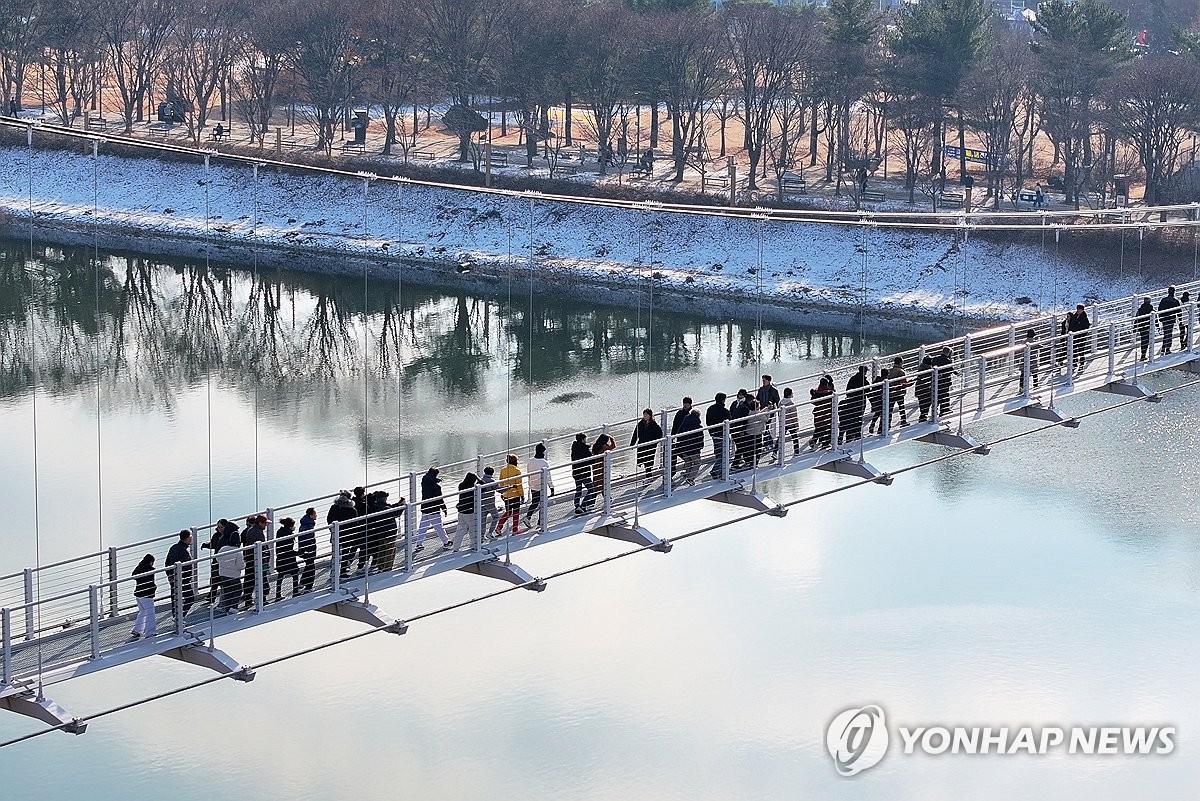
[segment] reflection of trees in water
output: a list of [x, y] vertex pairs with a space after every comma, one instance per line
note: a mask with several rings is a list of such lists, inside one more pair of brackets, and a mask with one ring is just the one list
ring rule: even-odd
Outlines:
[[767, 361], [809, 358], [850, 359], [874, 347], [846, 337], [772, 328], [730, 322], [710, 327], [678, 314], [656, 312], [651, 327], [646, 303], [639, 309], [591, 308], [577, 301], [535, 296], [531, 313], [528, 298], [506, 300], [369, 279], [365, 299], [361, 277], [274, 271], [258, 274], [231, 268], [179, 263], [170, 265], [134, 256], [103, 254], [94, 264], [87, 249], [42, 250], [31, 264], [15, 242], [0, 252], [0, 391], [5, 397], [25, 391], [30, 384], [28, 315], [33, 310], [40, 380], [53, 391], [71, 392], [97, 374], [97, 346], [110, 404], [172, 407], [177, 393], [208, 376], [224, 374], [247, 392], [269, 383], [281, 399], [299, 382], [322, 385], [336, 394], [344, 378], [362, 375], [365, 345], [369, 380], [411, 390], [420, 377], [432, 378], [448, 398], [468, 398], [481, 391], [487, 373], [503, 365], [516, 385], [543, 388], [577, 377], [603, 373], [627, 374], [646, 369], [649, 358], [655, 371], [694, 369], [700, 363], [702, 343], [716, 338], [728, 364], [743, 368], [755, 364], [758, 337]]

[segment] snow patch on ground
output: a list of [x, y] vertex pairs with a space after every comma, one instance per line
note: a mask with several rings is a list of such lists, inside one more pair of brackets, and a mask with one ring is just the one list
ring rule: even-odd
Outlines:
[[317, 172], [295, 173], [261, 166], [256, 190], [251, 165], [213, 160], [211, 164], [100, 156], [94, 163], [91, 154], [0, 148], [0, 213], [26, 218], [31, 204], [39, 224], [135, 228], [156, 235], [303, 248], [330, 253], [375, 254], [449, 262], [467, 261], [525, 268], [530, 257], [565, 277], [630, 278], [656, 273], [665, 291], [777, 298], [855, 309], [861, 305], [921, 313], [949, 312], [975, 318], [1018, 319], [1071, 305], [1084, 298], [1127, 297], [1143, 288], [1136, 276], [1117, 281], [1098, 269], [1056, 258], [1053, 243], [1046, 247], [972, 239], [959, 247], [951, 233], [882, 228], [869, 230], [843, 225], [736, 219], [652, 210], [629, 210], [377, 181], [364, 190], [364, 181]]

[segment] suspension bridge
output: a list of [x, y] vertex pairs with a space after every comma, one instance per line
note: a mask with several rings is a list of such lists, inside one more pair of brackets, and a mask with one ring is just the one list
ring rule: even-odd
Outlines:
[[[644, 515], [702, 501], [730, 504], [782, 517], [788, 511], [762, 491], [762, 483], [804, 470], [819, 469], [890, 485], [891, 478], [867, 461], [871, 453], [903, 443], [918, 442], [983, 453], [988, 450], [968, 432], [971, 424], [1003, 414], [1070, 428], [1080, 424], [1058, 410], [1061, 399], [1098, 391], [1151, 401], [1160, 399], [1139, 381], [1148, 374], [1177, 369], [1200, 373], [1197, 303], [1179, 306], [1170, 332], [1176, 353], [1163, 353], [1159, 314], [1136, 316], [1141, 296], [1090, 306], [1088, 330], [1063, 333], [1055, 315], [985, 330], [865, 362], [870, 380], [901, 358], [910, 386], [928, 377], [925, 399], [885, 381], [819, 399], [799, 398], [824, 375], [819, 373], [776, 383], [797, 389], [795, 407], [770, 409], [757, 414], [777, 445], [750, 466], [736, 470], [739, 427], [754, 420], [727, 421], [704, 431], [704, 456], [695, 480], [682, 481], [672, 468], [689, 434], [668, 435], [652, 445], [655, 461], [646, 469], [646, 443], [610, 449], [582, 464], [559, 458], [540, 471], [541, 486], [571, 487], [573, 472], [584, 468], [595, 480], [595, 507], [579, 515], [569, 493], [541, 496], [537, 526], [495, 539], [475, 514], [466, 532], [443, 549], [416, 547], [420, 499], [417, 471], [372, 484], [366, 490], [388, 489], [410, 502], [403, 515], [391, 510], [315, 528], [318, 548], [312, 589], [267, 602], [282, 518], [337, 496], [303, 499], [267, 509], [266, 541], [242, 548], [244, 560], [272, 568], [254, 572], [250, 607], [222, 613], [206, 602], [179, 616], [172, 611], [183, 604], [185, 576], [198, 599], [209, 595], [209, 556], [200, 556], [200, 542], [213, 530], [215, 523], [192, 526], [192, 561], [157, 570], [158, 586], [173, 588], [156, 599], [157, 634], [131, 640], [129, 627], [136, 611], [134, 565], [145, 552], [164, 553], [179, 535], [173, 534], [118, 546], [0, 577], [0, 707], [81, 734], [86, 727], [46, 695], [52, 685], [152, 657], [169, 657], [248, 682], [254, 673], [217, 645], [224, 636], [316, 610], [400, 634], [407, 626], [371, 602], [371, 593], [460, 570], [538, 591], [546, 586], [514, 562], [524, 550], [578, 535], [604, 536], [666, 553], [672, 546], [645, 527]], [[385, 518], [395, 534], [394, 559], [387, 569], [344, 574], [341, 540], [350, 524], [367, 529], [374, 518]], [[860, 411], [869, 394], [880, 415], [879, 433], [863, 433], [864, 416], [846, 416], [843, 401], [861, 394]], [[482, 454], [471, 460], [440, 466], [441, 474], [452, 479], [504, 461], [504, 454]], [[603, 434], [626, 437], [634, 420], [579, 429], [591, 439]], [[447, 530], [455, 529], [458, 491], [445, 492]], [[540, 441], [553, 456], [568, 450], [573, 435]], [[926, 355], [942, 354], [948, 348], [949, 362], [927, 370], [918, 369]], [[894, 399], [918, 422], [899, 425]], [[512, 449], [523, 465], [539, 442]], [[831, 371], [837, 388], [858, 366]], [[482, 509], [482, 489], [477, 485], [470, 491], [473, 509]], [[660, 411], [663, 431], [669, 432], [672, 408]], [[919, 421], [917, 406], [927, 405], [930, 419]], [[809, 444], [796, 450], [788, 447], [794, 437]], [[1200, 293], [1199, 282], [1178, 289]], [[1166, 290], [1145, 295], [1158, 301]]]

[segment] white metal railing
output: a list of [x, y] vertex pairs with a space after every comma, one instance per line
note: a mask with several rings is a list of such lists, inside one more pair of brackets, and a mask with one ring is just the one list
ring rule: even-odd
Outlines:
[[[521, 536], [544, 535], [576, 517], [575, 475], [584, 475], [591, 490], [589, 514], [609, 515], [632, 509], [649, 497], [670, 497], [687, 485], [718, 481], [769, 464], [783, 464], [816, 451], [882, 442], [897, 428], [895, 400], [900, 400], [909, 422], [919, 422], [923, 408], [931, 421], [946, 424], [1002, 413], [1013, 401], [1028, 400], [1036, 384], [1044, 391], [1069, 390], [1080, 377], [1110, 381], [1139, 374], [1140, 324], [1127, 301], [1095, 306], [1091, 329], [1063, 334], [1049, 317], [1029, 324], [996, 328], [901, 354], [906, 370], [904, 389], [881, 376], [893, 357], [868, 364], [865, 385], [819, 397], [797, 397], [789, 408], [771, 408], [685, 433], [669, 434], [670, 408], [658, 413], [665, 437], [655, 442], [614, 447], [580, 461], [556, 460], [538, 472], [542, 493], [536, 509], [527, 503], [530, 474], [522, 470], [521, 518], [537, 517], [538, 525]], [[32, 648], [51, 644], [49, 661], [95, 658], [126, 640], [123, 626], [134, 612], [132, 569], [142, 554], [178, 539], [177, 534], [139, 541], [0, 578], [3, 603], [0, 612], [0, 673], [9, 678], [27, 669]], [[367, 569], [406, 572], [448, 553], [492, 548], [487, 491], [479, 484], [460, 492], [457, 486], [444, 487], [438, 498], [421, 498], [420, 477], [415, 472], [371, 484], [366, 490], [393, 486], [407, 504], [314, 527], [315, 555], [303, 565], [315, 592], [340, 589], [353, 560]], [[252, 614], [262, 612], [272, 578], [281, 589], [279, 552], [298, 548], [279, 548], [281, 511], [320, 504], [332, 494], [266, 510], [265, 542], [238, 548], [243, 560], [260, 566], [241, 590]], [[199, 600], [214, 594], [212, 556], [200, 556], [199, 535], [215, 524], [193, 527], [192, 561], [154, 571], [162, 586], [174, 586], [175, 596], [158, 610], [172, 620], [170, 631], [182, 631], [186, 622], [169, 614], [184, 594], [183, 571], [191, 570], [188, 586]], [[422, 504], [445, 504], [441, 522], [451, 547], [415, 548]], [[449, 483], [469, 471], [479, 476], [498, 453], [441, 466], [440, 474]], [[1181, 306], [1178, 319], [1186, 324], [1184, 347], [1199, 356], [1197, 304]], [[914, 360], [950, 347], [948, 362], [921, 370]], [[627, 431], [628, 422], [589, 428], [591, 441], [604, 432]], [[514, 449], [519, 464], [540, 442]], [[1147, 367], [1153, 369], [1161, 339], [1149, 349]], [[574, 436], [543, 441], [555, 447]], [[1028, 329], [1038, 335], [1030, 342], [1023, 337]], [[460, 530], [460, 500], [466, 509]]]

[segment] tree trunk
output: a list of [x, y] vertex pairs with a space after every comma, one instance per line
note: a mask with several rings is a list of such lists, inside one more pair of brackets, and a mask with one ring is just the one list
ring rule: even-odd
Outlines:
[[965, 125], [961, 109], [957, 115], [958, 133], [959, 159], [960, 180], [965, 177], [967, 172], [966, 161], [965, 134]]
[[658, 105], [658, 100], [651, 100], [651, 107], [650, 130], [650, 139], [649, 146], [652, 148], [658, 148], [659, 132]]
[[565, 91], [564, 104], [564, 129], [565, 145], [569, 147], [573, 146], [572, 120], [573, 112], [573, 99], [571, 91], [568, 87]]

